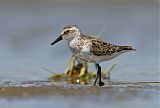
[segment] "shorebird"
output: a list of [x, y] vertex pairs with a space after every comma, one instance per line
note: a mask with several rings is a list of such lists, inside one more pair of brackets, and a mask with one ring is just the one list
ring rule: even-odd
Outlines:
[[58, 42], [62, 40], [66, 40], [68, 41], [68, 45], [74, 56], [75, 56], [81, 60], [86, 62], [95, 63], [95, 64], [97, 68], [97, 76], [94, 82], [94, 85], [96, 85], [97, 81], [97, 79], [99, 79], [99, 83], [98, 81], [99, 86], [103, 86], [104, 84], [101, 79], [101, 66], [98, 64], [103, 61], [107, 61], [116, 57], [123, 53], [131, 51], [135, 51], [135, 49], [130, 46], [126, 46], [114, 45], [112, 44], [95, 37], [91, 36], [89, 36], [82, 34], [82, 33], [78, 26], [74, 25], [66, 25], [62, 30], [59, 37], [50, 44], [53, 45]]

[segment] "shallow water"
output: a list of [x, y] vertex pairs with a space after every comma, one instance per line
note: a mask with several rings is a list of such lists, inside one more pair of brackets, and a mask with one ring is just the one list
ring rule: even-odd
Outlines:
[[100, 107], [105, 108], [107, 107], [112, 108], [117, 107], [122, 108], [130, 106], [130, 108], [140, 108], [145, 106], [147, 108], [158, 108], [159, 106], [159, 101], [160, 87], [158, 83], [151, 83], [131, 84], [127, 84], [115, 82], [109, 83], [106, 85], [102, 87], [94, 87], [91, 85], [83, 86], [85, 85], [77, 85], [67, 84], [48, 82], [36, 81], [38, 82], [25, 82], [21, 83], [17, 82], [1, 82], [0, 85], [3, 89], [1, 87], [0, 92], [0, 107], [4, 108], [15, 108], [19, 107], [28, 108], [41, 108], [46, 107], [48, 108], [53, 107], [57, 107], [64, 108], [62, 107], [72, 108], [76, 107], [93, 108], [98, 108]]
[[[160, 78], [159, 77], [160, 72], [158, 58], [159, 60], [159, 54], [158, 19], [158, 0], [148, 1], [150, 0], [120, 0], [100, 0], [99, 2], [90, 0], [80, 1], [74, 1], [70, 0], [66, 2], [62, 0], [58, 1], [44, 0], [0, 0], [0, 76], [1, 86], [12, 86], [5, 82], [10, 82], [17, 87], [20, 85], [26, 86], [28, 85], [21, 82], [26, 81], [38, 81], [36, 80], [46, 81], [53, 72], [64, 72], [68, 65], [71, 54], [67, 46], [67, 42], [63, 41], [51, 47], [50, 44], [59, 34], [61, 28], [67, 24], [78, 24], [84, 34], [101, 35], [102, 38], [112, 43], [122, 45], [133, 45], [137, 50], [136, 52], [128, 53], [114, 59], [108, 62], [101, 63], [102, 69], [104, 69], [113, 64], [117, 64], [115, 69], [111, 73], [111, 81], [154, 81], [158, 82]], [[111, 108], [118, 107], [122, 108], [129, 106], [132, 108], [141, 108], [145, 106], [147, 108], [158, 108], [159, 91], [151, 89], [139, 90], [139, 88], [137, 93], [122, 91], [117, 88], [119, 90], [108, 91], [104, 92], [103, 90], [96, 94], [87, 94], [83, 95], [79, 94], [59, 95], [36, 96], [20, 99], [22, 98], [16, 98], [0, 97], [0, 108], [14, 108], [22, 107], [31, 108], [40, 107], [44, 108], [57, 107], [92, 107], [92, 108], [107, 107]], [[90, 68], [91, 71], [95, 71], [95, 67], [91, 63]], [[61, 86], [65, 85], [70, 87], [71, 85], [61, 84]], [[47, 82], [47, 86], [51, 86], [49, 82]], [[32, 84], [35, 88], [36, 85]]]

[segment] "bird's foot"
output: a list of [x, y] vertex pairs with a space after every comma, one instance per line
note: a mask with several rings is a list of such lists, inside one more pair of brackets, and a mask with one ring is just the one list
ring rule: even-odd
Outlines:
[[100, 83], [99, 81], [99, 86], [101, 86], [105, 85], [105, 83], [101, 81]]

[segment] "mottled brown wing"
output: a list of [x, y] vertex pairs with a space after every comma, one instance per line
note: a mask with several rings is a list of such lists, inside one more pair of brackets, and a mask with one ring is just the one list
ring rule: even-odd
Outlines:
[[114, 53], [126, 51], [131, 51], [131, 50], [135, 51], [137, 49], [134, 49], [130, 46], [123, 46], [115, 45], [105, 42], [98, 38], [89, 36], [87, 37], [92, 43], [92, 45], [90, 50], [91, 52], [92, 53], [97, 56], [110, 55], [114, 54]]
[[93, 39], [91, 40], [92, 44], [91, 49], [90, 49], [93, 54], [97, 56], [109, 55], [113, 55], [112, 54], [117, 52], [119, 48], [118, 46], [105, 42], [101, 41], [102, 40]]

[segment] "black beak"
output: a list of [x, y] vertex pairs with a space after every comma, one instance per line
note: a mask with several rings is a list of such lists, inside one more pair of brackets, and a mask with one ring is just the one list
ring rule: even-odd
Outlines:
[[62, 40], [62, 36], [60, 35], [56, 40], [51, 43], [51, 45], [53, 45], [58, 42]]

